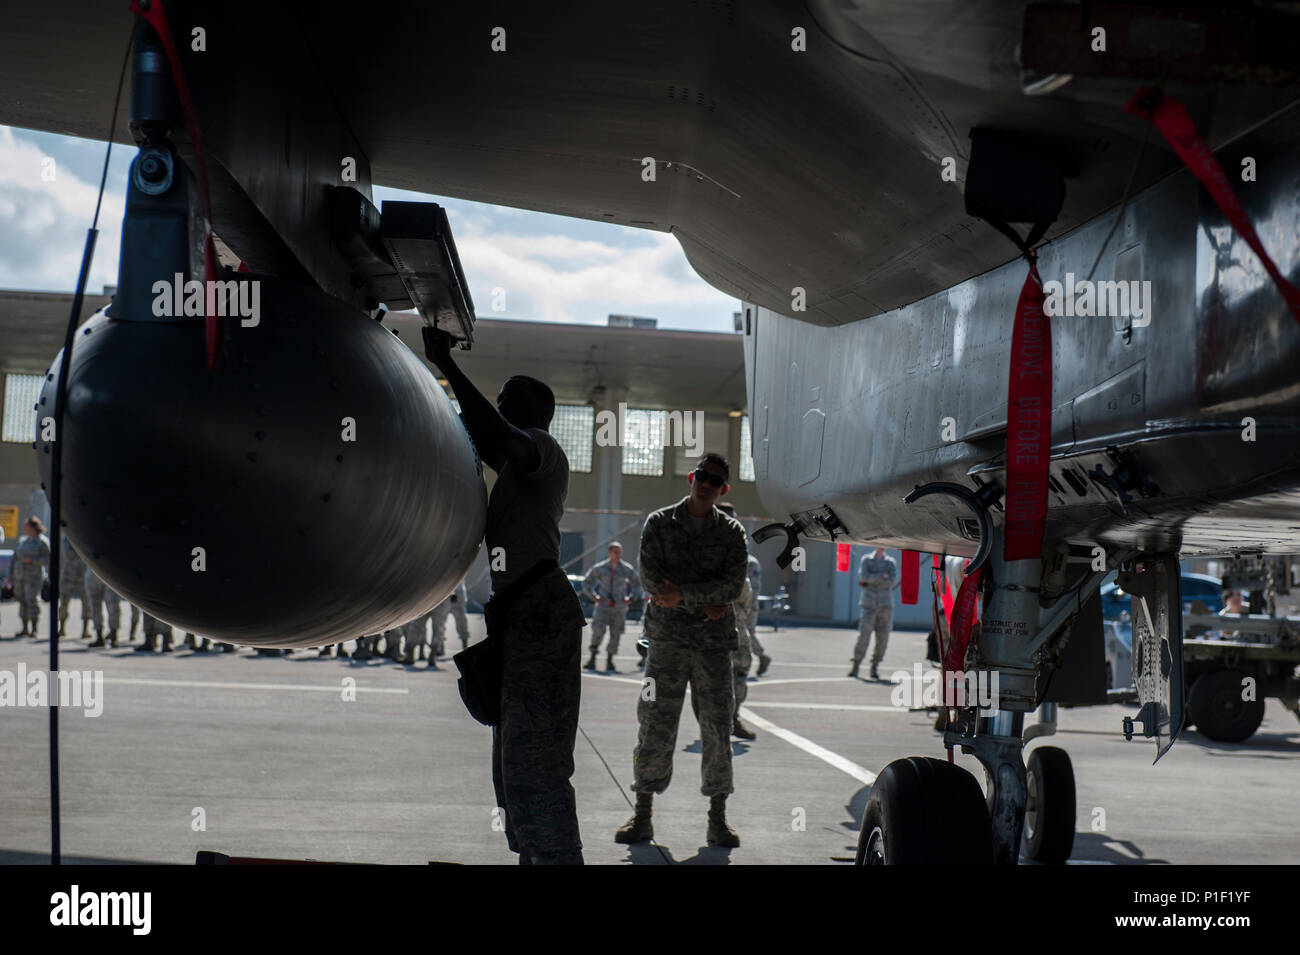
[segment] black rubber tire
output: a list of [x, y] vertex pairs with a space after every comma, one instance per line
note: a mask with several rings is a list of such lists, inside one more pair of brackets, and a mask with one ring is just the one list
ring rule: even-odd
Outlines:
[[1241, 699], [1242, 681], [1250, 675], [1238, 669], [1223, 669], [1202, 674], [1192, 686], [1188, 703], [1190, 718], [1202, 735], [1217, 742], [1241, 742], [1253, 735], [1262, 722], [1265, 708], [1264, 700], [1245, 701]]
[[1058, 747], [1040, 746], [1031, 751], [1026, 768], [1027, 797], [1025, 822], [1022, 835], [1022, 852], [1028, 858], [1043, 864], [1062, 864], [1069, 858], [1075, 837], [1076, 805], [1075, 779], [1070, 758], [1066, 751]]
[[863, 817], [855, 863], [859, 865], [942, 864], [993, 864], [993, 849], [991, 829], [983, 792], [976, 778], [964, 769], [940, 759], [911, 756], [888, 764], [872, 785]]

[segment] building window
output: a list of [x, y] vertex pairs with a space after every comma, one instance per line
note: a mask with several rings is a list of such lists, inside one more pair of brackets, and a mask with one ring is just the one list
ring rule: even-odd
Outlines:
[[[674, 452], [675, 463], [674, 470], [677, 475], [685, 475], [690, 473], [703, 455], [709, 453], [717, 453], [731, 461], [729, 444], [730, 434], [730, 423], [727, 418], [714, 414], [704, 415], [702, 428], [697, 428], [693, 416], [689, 426], [691, 430], [689, 435], [691, 447], [687, 447], [679, 443]], [[675, 433], [669, 435], [670, 439], [676, 437]]]
[[626, 475], [662, 476], [664, 472], [664, 443], [666, 428], [667, 412], [660, 410], [638, 409], [627, 409], [624, 417], [625, 433], [622, 448], [622, 473]]
[[16, 374], [6, 374], [4, 382], [2, 441], [8, 442], [33, 443], [36, 438], [36, 418], [35, 409], [44, 375]]
[[751, 418], [747, 415], [741, 417], [739, 476], [740, 481], [755, 482], [755, 475], [752, 450]]
[[594, 409], [586, 405], [557, 405], [550, 428], [551, 433], [565, 453], [571, 472], [592, 472], [592, 448], [594, 429]]

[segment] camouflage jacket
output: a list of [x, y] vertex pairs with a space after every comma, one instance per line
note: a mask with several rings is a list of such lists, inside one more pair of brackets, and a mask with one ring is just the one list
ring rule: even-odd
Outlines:
[[45, 575], [51, 555], [51, 550], [47, 537], [42, 534], [35, 537], [22, 537], [15, 548], [11, 565], [10, 576], [16, 580], [20, 574], [27, 579], [40, 579]]
[[615, 600], [615, 609], [623, 607], [625, 598], [640, 596], [640, 591], [636, 569], [626, 561], [621, 561], [616, 567], [607, 559], [594, 564], [584, 577], [583, 590], [598, 605], [605, 605], [604, 601]]
[[676, 607], [666, 608], [649, 601], [645, 613], [645, 632], [652, 644], [656, 642], [706, 649], [735, 649], [738, 645], [737, 621], [733, 611], [716, 620], [709, 620], [704, 609], [711, 605], [731, 605], [741, 597], [745, 585], [748, 553], [744, 526], [715, 507], [706, 526], [699, 534], [693, 532], [686, 497], [677, 503], [653, 512], [645, 522], [640, 547], [640, 577], [647, 596], [659, 593], [668, 579], [679, 587], [684, 598]]
[[859, 582], [866, 585], [861, 587], [860, 606], [864, 608], [877, 608], [891, 605], [893, 600], [892, 591], [899, 586], [899, 573], [895, 560], [887, 554], [877, 559], [870, 552], [861, 558], [859, 569]]

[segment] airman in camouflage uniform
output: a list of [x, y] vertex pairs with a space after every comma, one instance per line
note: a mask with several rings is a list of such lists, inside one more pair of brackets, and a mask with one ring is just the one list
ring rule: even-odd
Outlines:
[[870, 665], [870, 678], [878, 680], [878, 667], [886, 650], [892, 625], [893, 601], [893, 589], [899, 585], [899, 575], [896, 562], [886, 554], [884, 548], [876, 548], [872, 554], [864, 555], [860, 561], [859, 572], [861, 590], [859, 636], [854, 647], [850, 677], [857, 678], [861, 662], [865, 658], [873, 629], [875, 633], [875, 642]]
[[105, 646], [105, 607], [107, 610], [108, 640], [113, 647], [117, 646], [121, 612], [121, 598], [87, 567], [85, 572], [84, 587], [96, 633], [96, 639], [91, 644], [92, 648]]
[[608, 558], [593, 565], [584, 578], [583, 590], [594, 602], [590, 656], [584, 668], [588, 670], [596, 670], [598, 653], [607, 628], [609, 632], [606, 666], [606, 672], [616, 672], [614, 660], [625, 625], [628, 608], [632, 600], [641, 593], [636, 568], [622, 560], [623, 545], [616, 541], [609, 545]]
[[43, 533], [43, 526], [38, 517], [30, 517], [24, 527], [25, 535], [16, 546], [11, 563], [10, 575], [19, 606], [22, 629], [15, 637], [27, 635], [37, 638], [40, 609], [40, 594], [51, 554], [48, 538]]
[[70, 602], [74, 597], [80, 601], [82, 621], [82, 639], [90, 635], [91, 609], [86, 596], [84, 586], [86, 566], [68, 537], [64, 535], [61, 539], [61, 547], [59, 599], [59, 636], [66, 635], [66, 625], [70, 610]]
[[616, 842], [640, 842], [652, 837], [651, 813], [653, 794], [664, 792], [670, 783], [678, 725], [687, 685], [698, 702], [703, 758], [701, 791], [711, 799], [707, 840], [714, 845], [737, 846], [740, 840], [725, 821], [725, 800], [733, 790], [730, 738], [734, 715], [733, 653], [739, 645], [733, 604], [744, 588], [747, 550], [744, 527], [714, 506], [729, 475], [729, 465], [719, 454], [707, 454], [688, 477], [692, 491], [683, 501], [651, 513], [644, 526], [640, 550], [642, 587], [653, 597], [644, 617], [649, 646], [644, 685], [637, 708], [639, 731], [633, 761], [636, 814], [616, 835]]
[[427, 327], [422, 330], [427, 357], [445, 376], [460, 403], [462, 420], [483, 463], [498, 473], [487, 506], [485, 541], [489, 555], [504, 554], [504, 565], [491, 562], [493, 596], [492, 637], [500, 643], [502, 659], [500, 720], [493, 728], [493, 782], [510, 849], [519, 854], [521, 864], [582, 864], [583, 858], [572, 777], [581, 690], [581, 638], [585, 620], [578, 598], [559, 563], [561, 521], [568, 487], [569, 465], [563, 450], [547, 429], [554, 414], [554, 394], [542, 381], [517, 375], [504, 382], [493, 407], [450, 357], [451, 337], [445, 332]]

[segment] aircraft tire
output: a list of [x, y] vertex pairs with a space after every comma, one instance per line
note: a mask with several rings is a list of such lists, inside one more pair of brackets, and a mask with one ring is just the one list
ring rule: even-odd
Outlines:
[[1022, 839], [1022, 849], [1026, 857], [1042, 864], [1062, 864], [1068, 859], [1072, 849], [1075, 832], [1076, 798], [1075, 781], [1071, 761], [1067, 752], [1059, 747], [1039, 746], [1032, 751], [1027, 762], [1026, 783], [1027, 790], [1026, 813]]
[[993, 860], [992, 834], [984, 795], [978, 782], [967, 770], [939, 759], [924, 757], [911, 757], [894, 761], [885, 767], [872, 785], [863, 818], [855, 865], [941, 864], [991, 864]]
[[1242, 681], [1250, 675], [1239, 669], [1222, 669], [1203, 674], [1193, 683], [1188, 702], [1189, 715], [1201, 734], [1216, 742], [1242, 742], [1254, 734], [1263, 720], [1265, 706], [1263, 698], [1245, 702], [1241, 699]]

